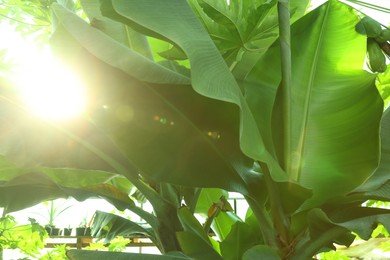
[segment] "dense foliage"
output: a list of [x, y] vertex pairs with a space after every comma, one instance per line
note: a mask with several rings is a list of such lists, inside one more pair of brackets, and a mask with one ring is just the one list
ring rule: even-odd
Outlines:
[[[150, 237], [164, 255], [158, 258], [234, 259], [310, 259], [320, 252], [334, 249], [334, 243], [349, 246], [357, 236], [367, 240], [379, 222], [389, 231], [389, 210], [364, 206], [367, 200], [389, 201], [390, 115], [387, 106], [389, 73], [384, 60], [389, 44], [388, 29], [373, 20], [369, 21], [348, 5], [335, 0], [330, 0], [312, 11], [306, 12], [309, 0], [269, 1], [167, 0], [163, 1], [143, 0], [79, 0], [75, 6], [71, 0], [44, 5], [47, 16], [29, 13], [53, 25], [50, 43], [57, 56], [79, 73], [87, 88], [91, 100], [87, 117], [61, 124], [44, 122], [30, 116], [18, 101], [17, 93], [5, 90], [0, 103], [2, 132], [0, 136], [1, 164], [0, 203], [10, 212], [49, 198], [72, 196], [81, 200], [91, 196], [103, 197], [121, 209], [129, 209], [140, 215], [150, 226], [144, 227], [113, 215], [97, 211], [94, 235], [110, 237], [137, 233]], [[230, 211], [225, 190], [240, 192], [250, 205], [246, 220], [241, 220]], [[136, 206], [129, 194], [134, 187], [153, 205], [153, 214]], [[103, 253], [70, 251], [70, 259], [80, 259]], [[208, 219], [202, 227], [193, 213], [203, 213]], [[103, 257], [128, 258], [140, 256], [108, 253]], [[210, 224], [218, 237], [218, 242], [209, 236]], [[366, 57], [372, 71], [363, 70]], [[19, 9], [7, 14], [19, 13], [14, 19], [23, 19]], [[31, 10], [19, 2], [21, 10]]]

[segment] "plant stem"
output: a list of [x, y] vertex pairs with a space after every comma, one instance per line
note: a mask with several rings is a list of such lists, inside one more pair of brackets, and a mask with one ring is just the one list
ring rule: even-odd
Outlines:
[[207, 234], [208, 234], [212, 223], [216, 216], [220, 213], [221, 210], [218, 206], [215, 211], [212, 215], [208, 217], [204, 225], [204, 229], [206, 233]]
[[202, 188], [195, 188], [194, 195], [194, 197], [193, 197], [189, 206], [189, 210], [193, 213], [195, 213], [196, 205], [199, 197], [202, 190]]
[[52, 201], [54, 200], [50, 201], [49, 217], [49, 225], [52, 226], [54, 225], [55, 212], [54, 205], [54, 201]]
[[287, 173], [291, 174], [290, 168], [291, 162], [291, 134], [290, 132], [292, 119], [291, 116], [291, 43], [290, 20], [290, 4], [289, 0], [278, 0], [278, 12], [279, 30], [279, 34], [281, 57], [281, 73], [282, 77], [281, 82], [282, 93], [283, 113], [283, 130], [284, 150], [283, 165]]
[[259, 205], [255, 200], [248, 196], [245, 196], [245, 198], [257, 219], [259, 223], [263, 239], [265, 244], [271, 247], [277, 248], [277, 243], [276, 234], [272, 224], [272, 222], [270, 218], [268, 213], [263, 205]]
[[279, 191], [278, 187], [272, 178], [267, 165], [261, 162], [258, 164], [260, 164], [264, 177], [268, 193], [270, 206], [271, 208], [271, 212], [276, 230], [278, 231], [280, 239], [284, 245], [288, 244], [290, 240], [289, 232], [290, 226], [290, 221], [288, 217], [285, 213], [283, 208], [281, 199], [279, 195]]

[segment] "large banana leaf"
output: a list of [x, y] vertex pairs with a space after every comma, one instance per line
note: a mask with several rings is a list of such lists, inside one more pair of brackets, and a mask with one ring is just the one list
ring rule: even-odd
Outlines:
[[[135, 184], [140, 189], [157, 205], [163, 208], [165, 204], [150, 188], [138, 179], [138, 171], [131, 163], [118, 149], [109, 138], [96, 128], [92, 123], [80, 118], [71, 122], [55, 125], [40, 120], [31, 115], [21, 107], [16, 100], [10, 93], [7, 98], [1, 95], [0, 109], [1, 113], [0, 124], [3, 129], [0, 136], [0, 154], [15, 166], [17, 171], [6, 165], [2, 165], [4, 171], [11, 171], [13, 175], [3, 175], [3, 189], [12, 192], [12, 187], [16, 187], [14, 193], [23, 186], [28, 185], [28, 181], [18, 178], [15, 186], [12, 182], [21, 174], [34, 173], [43, 174], [43, 178], [37, 178], [31, 187], [37, 194], [40, 186], [39, 180], [43, 181], [41, 186], [46, 187], [46, 192], [41, 191], [42, 196], [16, 196], [15, 205], [19, 209], [20, 205], [29, 206], [42, 200], [52, 199], [56, 197], [73, 196], [82, 200], [90, 196], [102, 196], [122, 208], [130, 208], [152, 223], [153, 219], [148, 214], [134, 206], [128, 196], [129, 189]], [[112, 189], [104, 184], [118, 185], [116, 189]], [[121, 196], [126, 199], [122, 200], [115, 197], [120, 193], [116, 191], [122, 192]], [[118, 173], [125, 175], [127, 179], [118, 178]], [[4, 204], [15, 203], [11, 200], [6, 200]], [[125, 193], [117, 188], [124, 189]], [[132, 179], [131, 185], [128, 179]]]
[[242, 259], [244, 253], [250, 248], [260, 242], [257, 238], [256, 231], [251, 228], [251, 226], [243, 222], [236, 222], [232, 227], [231, 231], [225, 240], [221, 242], [220, 246], [221, 248], [221, 252], [223, 259], [227, 260]]
[[103, 150], [111, 159], [116, 161], [128, 169], [128, 173], [137, 176], [137, 171], [110, 140], [90, 122], [82, 118], [56, 125], [43, 121], [30, 114], [16, 100], [12, 102], [12, 98], [1, 96], [0, 109], [1, 116], [0, 121], [0, 125], [3, 130], [0, 136], [0, 153], [6, 156], [8, 160], [21, 167], [31, 167], [40, 166], [60, 168], [72, 168], [92, 170], [101, 170], [109, 172], [116, 173], [115, 168], [110, 161], [98, 152]]
[[[281, 110], [287, 104], [282, 104], [282, 96], [276, 94], [280, 79], [279, 44], [275, 43], [262, 58], [247, 78], [246, 91], [250, 106], [265, 139], [269, 140], [267, 146], [287, 172], [291, 181], [313, 190], [314, 196], [311, 203], [320, 203], [330, 197], [348, 193], [372, 174], [378, 164], [379, 156], [379, 123], [382, 115], [383, 103], [374, 84], [375, 76], [363, 70], [365, 51], [365, 38], [355, 32], [355, 26], [359, 19], [352, 9], [336, 1], [329, 1], [292, 25], [292, 66], [291, 105], [285, 109], [293, 120], [287, 127], [289, 140], [283, 140], [282, 135], [283, 124]], [[284, 165], [284, 152], [287, 152], [288, 163]], [[270, 107], [271, 103], [272, 97], [276, 98], [274, 107]], [[272, 129], [263, 126], [272, 125]], [[265, 113], [254, 113], [261, 110]]]
[[[251, 113], [238, 85], [229, 69], [209, 36], [186, 2], [175, 0], [161, 2], [149, 1], [130, 1], [115, 0], [111, 1], [104, 1], [102, 7], [102, 13], [109, 17], [126, 23], [147, 34], [152, 32], [159, 37], [173, 42], [185, 52], [189, 59], [191, 67], [191, 80], [193, 89], [204, 96], [236, 104], [240, 109], [240, 146], [243, 152], [250, 157], [258, 160], [267, 161], [272, 161], [273, 159], [265, 148], [263, 142]], [[272, 169], [275, 179], [280, 180], [287, 180], [286, 176], [276, 163]]]
[[388, 230], [390, 227], [390, 211], [387, 209], [372, 208], [356, 207], [349, 208], [347, 207], [342, 210], [336, 211], [328, 215], [318, 208], [311, 210], [307, 215], [309, 223], [310, 233], [310, 240], [298, 246], [296, 251], [291, 259], [305, 259], [319, 252], [326, 245], [328, 245], [330, 250], [334, 248], [333, 243], [335, 243], [349, 246], [354, 240], [354, 235], [349, 232], [353, 231], [360, 237], [366, 240], [370, 239], [373, 231], [379, 223], [383, 224]]
[[151, 53], [147, 39], [145, 36], [136, 32], [129, 27], [121, 23], [112, 20], [102, 16], [100, 10], [100, 2], [95, 0], [81, 0], [80, 2], [83, 8], [83, 10], [87, 15], [93, 27], [97, 28], [111, 37], [120, 43], [149, 58], [152, 58]]
[[105, 199], [117, 207], [122, 209], [131, 208], [135, 206], [133, 201], [129, 198], [128, 193], [121, 190], [108, 183], [113, 181], [117, 177], [116, 183], [129, 183], [126, 179], [107, 172], [88, 170], [64, 169], [46, 168], [42, 167], [24, 168], [17, 167], [1, 157], [1, 167], [2, 171], [0, 185], [0, 205], [6, 209], [6, 212], [10, 212], [20, 210], [24, 208], [32, 206], [40, 202], [61, 197], [67, 197], [71, 196], [79, 200], [84, 200], [90, 197], [100, 197]]
[[369, 179], [356, 189], [357, 192], [364, 191], [373, 191], [377, 189], [382, 185], [389, 181], [389, 177], [388, 175], [390, 171], [390, 135], [389, 137], [390, 129], [390, 111], [388, 108], [384, 113], [382, 118], [381, 125], [381, 156], [379, 165], [375, 172]]
[[155, 63], [149, 59], [135, 51], [118, 42], [103, 32], [90, 26], [70, 11], [57, 4], [53, 4], [52, 8], [62, 24], [68, 31], [74, 37], [87, 48], [87, 50], [97, 57], [103, 60], [109, 64], [126, 72], [135, 77], [143, 80], [147, 82], [158, 83], [162, 84], [166, 83], [177, 84], [188, 84], [189, 82], [187, 77], [175, 72]]
[[181, 223], [182, 223], [184, 231], [175, 233], [180, 244], [182, 251], [187, 255], [195, 259], [222, 259], [213, 246], [212, 241], [214, 239], [210, 238], [196, 218], [195, 218], [187, 207], [183, 207], [178, 210], [178, 215]]
[[105, 238], [105, 242], [108, 243], [113, 239], [118, 236], [128, 236], [136, 234], [141, 234], [145, 236], [150, 238], [157, 246], [159, 246], [157, 237], [156, 236], [152, 229], [143, 227], [138, 224], [114, 214], [102, 212], [103, 211], [96, 211], [94, 217], [91, 229], [92, 229], [92, 236], [99, 238]]
[[[225, 1], [211, 0], [191, 0], [189, 2], [194, 11], [197, 15], [213, 40], [237, 79], [243, 79], [246, 74], [252, 69], [256, 62], [272, 44], [278, 36], [278, 19], [276, 1], [233, 1], [229, 3]], [[304, 15], [309, 2], [308, 0], [290, 0], [291, 14], [291, 23], [295, 22], [299, 18]]]
[[[99, 126], [112, 136], [118, 145], [144, 175], [160, 181], [165, 181], [186, 186], [196, 186], [219, 187], [244, 193], [248, 193], [248, 186], [253, 182], [258, 181], [258, 175], [251, 171], [252, 165], [252, 160], [243, 155], [239, 149], [238, 132], [238, 114], [235, 107], [231, 104], [202, 97], [192, 90], [189, 86], [173, 85], [159, 85], [143, 84], [103, 63], [98, 61], [87, 53], [76, 52], [74, 56], [80, 58], [74, 65], [84, 77], [91, 92], [97, 98], [93, 120]], [[89, 26], [78, 17], [56, 5], [55, 11], [60, 21], [64, 21], [65, 30], [58, 30], [53, 37], [58, 40], [53, 42], [57, 45], [59, 39], [72, 40], [67, 31], [71, 32], [78, 42], [87, 49], [95, 48], [114, 60], [109, 51], [112, 42], [107, 42], [107, 46], [102, 47], [90, 41], [82, 41], [90, 37], [94, 38], [99, 31]], [[71, 54], [73, 50], [68, 49], [62, 45], [61, 52]], [[97, 78], [86, 77], [91, 73], [100, 76]], [[145, 78], [129, 73], [141, 81]], [[125, 57], [132, 63], [131, 56]]]

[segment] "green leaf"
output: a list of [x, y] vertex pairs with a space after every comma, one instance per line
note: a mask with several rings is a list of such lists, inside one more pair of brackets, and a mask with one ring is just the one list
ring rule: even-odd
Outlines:
[[[250, 70], [258, 59], [268, 48], [278, 36], [278, 27], [276, 1], [233, 1], [228, 4], [227, 2], [215, 0], [193, 0], [188, 2], [201, 21], [208, 32], [229, 66], [233, 71], [237, 78], [242, 79]], [[293, 0], [289, 2], [294, 14], [291, 23], [299, 18], [304, 14], [309, 1]]]
[[200, 260], [212, 260], [223, 259], [213, 248], [211, 245], [201, 238], [195, 234], [191, 232], [188, 232], [184, 231], [182, 232], [177, 232], [177, 238], [180, 244], [182, 251], [193, 259]]
[[383, 225], [388, 231], [390, 228], [390, 210], [386, 209], [377, 208], [357, 207], [345, 207], [345, 208], [336, 212], [329, 214], [329, 218], [335, 223], [340, 226], [344, 227], [356, 233], [363, 239], [367, 240], [371, 238], [372, 233], [379, 223], [383, 224]]
[[[53, 4], [52, 8], [64, 28], [83, 46], [91, 53], [109, 64], [122, 70], [134, 77], [147, 82], [157, 83], [188, 84], [189, 82], [188, 78], [180, 74], [167, 69], [157, 64], [131, 49], [124, 46], [114, 40], [110, 37], [99, 30], [92, 27], [76, 15], [68, 11], [59, 5]], [[63, 37], [60, 35], [55, 35], [52, 37]], [[59, 30], [57, 34], [61, 33]]]
[[377, 192], [379, 188], [387, 182], [389, 182], [389, 178], [388, 174], [390, 171], [390, 115], [390, 111], [388, 108], [383, 114], [381, 124], [381, 129], [380, 133], [381, 139], [381, 156], [378, 168], [375, 171], [372, 176], [355, 190], [357, 192], [365, 191], [372, 192]]
[[83, 8], [83, 10], [87, 15], [93, 27], [98, 29], [105, 33], [120, 43], [138, 52], [148, 58], [152, 59], [152, 57], [148, 42], [146, 37], [136, 32], [127, 26], [102, 16], [100, 9], [100, 5], [99, 1], [91, 0], [81, 0], [80, 2]]
[[[205, 218], [209, 217], [208, 214], [210, 208], [223, 196], [227, 199], [228, 197], [228, 192], [220, 189], [205, 188], [201, 190], [199, 197], [197, 205], [196, 206], [195, 213], [201, 214]], [[213, 230], [221, 241], [223, 241], [229, 233], [233, 224], [238, 221], [241, 221], [239, 217], [232, 212], [225, 212], [221, 211], [214, 219], [211, 225]]]
[[79, 118], [73, 120], [65, 123], [55, 125], [41, 120], [28, 113], [21, 105], [12, 101], [8, 97], [1, 96], [0, 111], [4, 112], [4, 116], [1, 117], [0, 126], [9, 130], [0, 135], [1, 154], [5, 156], [7, 160], [22, 168], [41, 167], [48, 167], [42, 170], [49, 171], [49, 168], [67, 168], [104, 171], [115, 175], [115, 169], [107, 157], [102, 156], [98, 153], [102, 151], [108, 154], [110, 158], [118, 163], [122, 164], [122, 167], [127, 167], [128, 174], [137, 176], [136, 169], [131, 170], [131, 165], [109, 138], [103, 134], [92, 124], [86, 120]]
[[[51, 175], [46, 174], [43, 172], [39, 173], [37, 169], [33, 170], [21, 169], [20, 172], [29, 172], [22, 175], [18, 175], [6, 181], [2, 181], [0, 185], [0, 194], [2, 194], [0, 201], [0, 205], [6, 208], [6, 212], [11, 212], [23, 209], [37, 204], [43, 201], [59, 198], [73, 197], [78, 200], [84, 200], [91, 197], [100, 197], [105, 199], [110, 202], [115, 206], [121, 209], [132, 208], [134, 203], [130, 200], [127, 194], [108, 184], [101, 184], [81, 186], [78, 182], [74, 181], [72, 185], [68, 184], [67, 186], [53, 178], [53, 174], [63, 175], [63, 171], [56, 172], [54, 168]], [[93, 183], [94, 179], [93, 171], [87, 172], [79, 170], [78, 173], [84, 181], [88, 179]], [[60, 176], [63, 178], [66, 176]]]
[[318, 252], [322, 248], [326, 247], [334, 249], [333, 243], [349, 246], [354, 240], [354, 236], [349, 232], [355, 232], [362, 238], [366, 240], [370, 239], [373, 231], [379, 223], [383, 224], [386, 229], [390, 228], [390, 219], [389, 217], [390, 211], [386, 209], [358, 207], [347, 207], [327, 214], [323, 211], [319, 209], [314, 209], [309, 212], [308, 216], [310, 231], [310, 241], [303, 243], [297, 247], [296, 253], [292, 259], [302, 259], [305, 257], [310, 257]]
[[245, 260], [265, 259], [270, 260], [279, 260], [281, 259], [275, 249], [267, 246], [261, 245], [257, 245], [246, 251], [242, 259]]
[[57, 186], [48, 178], [39, 174], [26, 174], [15, 177], [6, 182], [3, 181], [0, 185], [0, 205], [6, 209], [4, 209], [6, 213], [17, 211], [25, 208], [30, 207], [44, 201], [56, 198], [63, 198], [69, 196], [62, 190]]
[[[347, 193], [355, 188], [371, 175], [379, 161], [379, 123], [384, 105], [374, 85], [375, 76], [362, 70], [365, 56], [365, 38], [357, 33], [354, 28], [359, 19], [351, 8], [336, 1], [329, 1], [295, 23], [292, 28], [292, 67], [291, 106], [288, 111], [293, 119], [289, 128], [290, 140], [289, 161], [285, 167], [290, 179], [302, 186], [313, 190], [314, 197], [304, 207], [323, 202], [328, 198]], [[275, 93], [280, 80], [279, 47], [276, 42], [259, 62], [248, 78], [247, 93], [252, 111], [264, 110], [265, 114], [254, 113], [265, 140], [274, 140], [273, 144], [268, 143], [266, 147], [275, 147], [273, 154], [277, 157], [279, 162], [283, 162], [283, 152], [281, 128], [278, 120], [281, 116], [278, 109], [282, 96]], [[276, 99], [274, 111], [268, 106], [273, 95]], [[256, 92], [265, 94], [265, 98], [251, 96]], [[272, 131], [260, 126], [262, 125], [273, 125]], [[263, 74], [267, 71], [268, 76]]]
[[[84, 52], [72, 54], [74, 65], [79, 71], [97, 98], [93, 121], [112, 137], [126, 154], [147, 177], [155, 180], [190, 186], [206, 186], [221, 187], [227, 190], [234, 190], [244, 193], [248, 192], [247, 183], [253, 182], [259, 177], [251, 172], [252, 161], [244, 156], [239, 149], [237, 136], [237, 113], [233, 105], [204, 98], [194, 92], [190, 87], [182, 86], [173, 86], [147, 85], [141, 84], [95, 59]], [[59, 32], [56, 36], [59, 43], [71, 41], [70, 35]], [[87, 77], [92, 74], [100, 76], [95, 78]], [[74, 52], [72, 46], [66, 53]], [[61, 49], [65, 49], [69, 45], [63, 45]], [[197, 157], [197, 161], [187, 159]], [[151, 157], [156, 163], [151, 164]], [[198, 176], [195, 178], [188, 178], [188, 176]], [[106, 86], [111, 86], [109, 91]]]
[[260, 242], [257, 239], [257, 235], [255, 230], [251, 228], [248, 224], [241, 222], [236, 222], [232, 227], [230, 232], [226, 238], [226, 239], [222, 241], [220, 246], [223, 259], [242, 259], [245, 252], [250, 248]]
[[150, 238], [155, 243], [159, 243], [155, 235], [152, 230], [144, 228], [138, 224], [114, 214], [102, 212], [103, 211], [96, 211], [94, 217], [91, 229], [93, 237], [105, 238], [105, 242], [108, 243], [113, 239], [118, 236], [127, 236], [137, 234], [142, 234]]
[[178, 215], [179, 219], [182, 224], [184, 231], [191, 233], [198, 236], [200, 238], [207, 244], [211, 245], [211, 243], [207, 233], [206, 233], [201, 225], [191, 212], [189, 210], [187, 207], [181, 207], [178, 211]]
[[[268, 152], [264, 149], [263, 141], [257, 130], [255, 123], [238, 85], [212, 41], [186, 2], [175, 0], [166, 1], [159, 3], [152, 1], [132, 1], [112, 0], [112, 9], [106, 9], [103, 13], [109, 17], [125, 22], [131, 26], [135, 24], [142, 26], [141, 30], [145, 33], [152, 31], [175, 43], [178, 46], [186, 53], [190, 61], [191, 69], [191, 79], [194, 90], [207, 97], [229, 102], [238, 105], [241, 113], [240, 122], [241, 127], [240, 142], [240, 146], [244, 153], [252, 158], [265, 161], [272, 160], [269, 156]], [[285, 180], [286, 176], [277, 166], [273, 168], [274, 177], [279, 180]], [[105, 1], [104, 7], [109, 6], [109, 2]], [[159, 19], [154, 19], [154, 17], [159, 17]], [[180, 23], [180, 27], [176, 26]]]
[[164, 255], [142, 254], [131, 253], [113, 252], [96, 251], [82, 250], [76, 250], [74, 249], [67, 252], [67, 256], [72, 260], [80, 260], [89, 259], [104, 260], [108, 259], [117, 260], [126, 260], [130, 259], [145, 260], [177, 260], [192, 259], [180, 253], [171, 254], [173, 253]]
[[0, 177], [0, 193], [3, 194], [0, 200], [1, 206], [5, 207], [8, 212], [19, 210], [36, 204], [42, 201], [62, 197], [72, 196], [79, 200], [84, 200], [89, 197], [94, 197], [99, 196], [105, 198], [116, 206], [123, 209], [130, 207], [134, 204], [128, 197], [128, 189], [121, 190], [108, 183], [117, 183], [121, 188], [126, 187], [133, 187], [128, 180], [116, 174], [108, 172], [93, 170], [89, 170], [62, 168], [34, 167], [21, 167], [13, 164], [3, 156], [0, 156], [0, 167], [2, 174]]
[[334, 249], [334, 242], [338, 244], [349, 246], [354, 240], [355, 236], [351, 234], [349, 230], [345, 227], [339, 226], [331, 221], [324, 211], [320, 209], [316, 208], [311, 210], [307, 213], [307, 219], [309, 227], [310, 232], [310, 236], [305, 238], [301, 240], [303, 242], [297, 245], [295, 252], [291, 258], [293, 260], [304, 259], [308, 259], [315, 255], [324, 250]]
[[[152, 225], [156, 225], [154, 220], [144, 211], [136, 207], [127, 195], [129, 190], [124, 193], [106, 184], [110, 183], [115, 184], [114, 180], [120, 173], [130, 179], [133, 184], [146, 195], [158, 212], [166, 206], [166, 202], [161, 199], [154, 190], [138, 179], [139, 172], [113, 143], [110, 139], [89, 122], [79, 119], [58, 125], [51, 124], [40, 120], [30, 115], [17, 104], [9, 99], [2, 97], [0, 109], [6, 111], [0, 121], [0, 125], [9, 130], [0, 135], [0, 145], [2, 152], [10, 162], [14, 162], [16, 166], [27, 170], [23, 173], [39, 172], [48, 173], [53, 180], [49, 179], [44, 175], [42, 180], [37, 177], [37, 184], [32, 187], [32, 193], [37, 192], [37, 196], [26, 197], [23, 206], [27, 203], [33, 203], [29, 199], [36, 203], [44, 200], [67, 196], [73, 196], [78, 197], [82, 200], [91, 196], [101, 196], [123, 209], [128, 208], [138, 214]], [[62, 191], [58, 194], [58, 187], [50, 182], [61, 182], [62, 178], [57, 175], [56, 170], [60, 174], [68, 173], [68, 182], [64, 181], [63, 185], [71, 185], [62, 187]], [[74, 176], [78, 174], [89, 174], [96, 180], [87, 181], [81, 176]], [[121, 183], [120, 187], [129, 186], [129, 182], [122, 178], [118, 178], [117, 183]], [[48, 187], [46, 192], [39, 192], [39, 181], [41, 181]], [[57, 170], [49, 168], [79, 168], [80, 172], [62, 169]], [[79, 185], [77, 181], [90, 183], [87, 185]], [[20, 188], [27, 183], [21, 183]], [[72, 184], [72, 178], [76, 183]], [[97, 183], [102, 180], [104, 183]], [[36, 167], [41, 165], [46, 167]]]
[[[219, 187], [244, 193], [248, 192], [248, 184], [258, 182], [259, 175], [251, 171], [253, 161], [243, 155], [239, 148], [238, 133], [238, 114], [236, 108], [231, 104], [204, 98], [196, 93], [189, 86], [159, 85], [142, 84], [91, 56], [84, 52], [74, 54], [72, 64], [78, 71], [95, 97], [92, 109], [93, 122], [112, 138], [126, 155], [141, 171], [143, 176], [155, 180], [188, 186]], [[91, 78], [91, 74], [100, 76]], [[70, 39], [68, 34], [65, 39]]]

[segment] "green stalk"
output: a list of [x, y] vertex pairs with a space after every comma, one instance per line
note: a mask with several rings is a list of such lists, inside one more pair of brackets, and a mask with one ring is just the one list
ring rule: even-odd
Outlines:
[[255, 200], [248, 196], [245, 196], [245, 198], [253, 212], [258, 221], [260, 226], [260, 230], [265, 244], [269, 246], [274, 248], [278, 248], [278, 245], [275, 231], [271, 220], [269, 214], [266, 210], [264, 206], [265, 205], [259, 205]]
[[195, 188], [194, 197], [193, 197], [189, 206], [190, 211], [193, 213], [195, 213], [196, 205], [199, 198], [200, 194], [202, 190], [202, 188]]
[[289, 230], [290, 228], [290, 221], [288, 217], [285, 213], [283, 208], [281, 198], [279, 195], [280, 193], [278, 187], [272, 178], [267, 165], [264, 163], [260, 162], [260, 164], [264, 177], [268, 193], [271, 212], [275, 228], [278, 232], [278, 236], [281, 242], [282, 242], [281, 246], [289, 245], [290, 239]]
[[53, 200], [51, 201], [50, 202], [49, 217], [49, 224], [51, 227], [54, 226], [54, 221], [55, 215], [54, 217], [55, 213], [54, 202]]
[[[280, 85], [282, 96], [282, 107], [283, 129], [283, 153], [282, 166], [293, 181], [298, 177], [296, 172], [291, 168], [292, 164], [291, 131], [292, 127], [291, 104], [291, 70], [292, 66], [291, 57], [291, 38], [290, 15], [290, 0], [279, 0], [277, 5], [278, 11], [279, 34], [281, 61], [281, 81]], [[290, 241], [289, 233], [290, 227], [290, 222], [283, 209], [277, 186], [273, 180], [267, 165], [260, 162], [260, 164], [264, 177], [268, 192], [272, 218], [278, 234], [277, 235], [281, 243], [277, 246], [284, 248]]]
[[221, 210], [218, 206], [215, 211], [212, 215], [213, 216], [208, 217], [204, 225], [204, 229], [207, 235], [209, 233], [211, 225], [216, 216], [220, 213]]
[[[280, 45], [281, 57], [281, 73], [282, 77], [281, 82], [282, 93], [283, 113], [283, 130], [284, 150], [283, 165], [288, 174], [292, 174], [292, 170], [290, 169], [292, 156], [291, 155], [291, 135], [290, 131], [292, 122], [291, 113], [291, 46], [290, 17], [290, 4], [289, 0], [278, 0], [278, 10], [279, 32]], [[298, 176], [292, 176], [294, 180]]]

